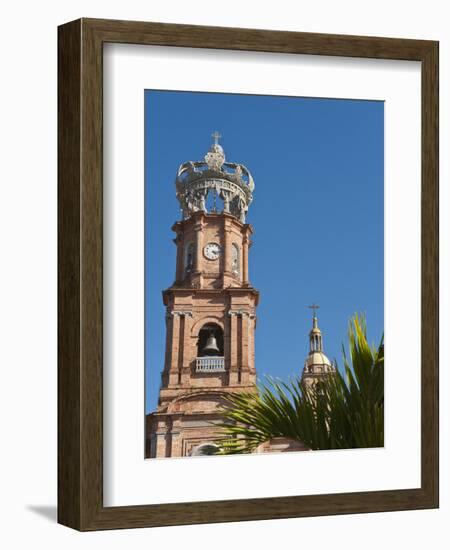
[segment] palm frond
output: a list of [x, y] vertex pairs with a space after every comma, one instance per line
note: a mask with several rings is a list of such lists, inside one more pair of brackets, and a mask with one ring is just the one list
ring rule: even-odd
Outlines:
[[343, 347], [344, 374], [339, 371], [323, 379], [318, 386], [306, 389], [298, 376], [286, 382], [268, 377], [258, 387], [257, 393], [242, 392], [225, 395], [225, 404], [220, 413], [224, 419], [220, 426], [223, 436], [220, 441], [223, 454], [246, 453], [254, 452], [260, 444], [275, 438], [281, 437], [299, 441], [311, 449], [339, 449], [384, 446], [384, 345], [382, 337], [378, 347], [370, 346], [367, 340], [365, 317], [355, 314], [349, 322], [348, 337], [349, 354]]

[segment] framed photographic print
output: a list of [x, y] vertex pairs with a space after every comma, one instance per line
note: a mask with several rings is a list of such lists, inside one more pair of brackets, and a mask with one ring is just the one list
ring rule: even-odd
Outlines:
[[59, 523], [81, 530], [141, 527], [429, 508], [438, 507], [438, 43], [428, 41], [83, 19], [59, 27], [59, 416]]

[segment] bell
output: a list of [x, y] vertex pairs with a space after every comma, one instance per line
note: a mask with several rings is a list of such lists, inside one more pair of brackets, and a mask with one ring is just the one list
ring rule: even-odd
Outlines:
[[202, 351], [203, 355], [217, 355], [220, 351], [217, 345], [217, 342], [215, 337], [212, 332], [207, 340], [207, 342], [205, 346]]

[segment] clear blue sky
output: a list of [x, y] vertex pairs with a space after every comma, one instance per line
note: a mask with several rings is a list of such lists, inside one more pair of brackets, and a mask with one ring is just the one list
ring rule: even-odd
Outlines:
[[178, 166], [188, 160], [201, 160], [209, 148], [213, 131], [218, 129], [227, 160], [244, 164], [253, 174], [256, 186], [247, 219], [254, 227], [253, 245], [250, 251], [250, 281], [261, 292], [256, 333], [256, 366], [259, 377], [270, 375], [284, 378], [301, 373], [308, 350], [308, 335], [311, 325], [311, 310], [306, 307], [314, 301], [320, 305], [318, 315], [326, 354], [342, 366], [341, 344], [346, 341], [347, 323], [353, 312], [365, 312], [367, 319], [369, 339], [377, 344], [384, 329], [384, 195], [384, 102], [345, 100], [159, 91], [146, 90], [145, 94], [146, 228], [146, 408], [148, 412], [155, 409], [164, 359], [165, 333], [165, 310], [160, 292], [173, 283], [175, 271], [175, 248], [171, 227], [180, 217], [174, 182]]

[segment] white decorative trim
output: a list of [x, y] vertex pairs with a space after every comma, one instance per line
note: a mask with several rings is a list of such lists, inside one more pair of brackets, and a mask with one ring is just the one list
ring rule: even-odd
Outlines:
[[228, 315], [232, 317], [233, 316], [240, 316], [242, 317], [247, 316], [251, 319], [257, 318], [255, 317], [257, 316], [253, 313], [245, 310], [238, 309], [240, 310], [229, 310]]
[[182, 316], [186, 317], [187, 316], [193, 318], [193, 312], [191, 311], [172, 311], [170, 314], [170, 315], [175, 316], [177, 315], [181, 317]]

